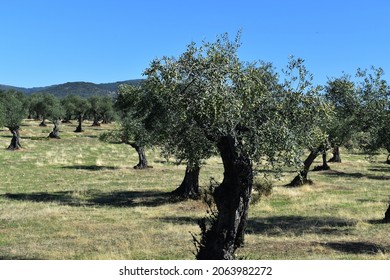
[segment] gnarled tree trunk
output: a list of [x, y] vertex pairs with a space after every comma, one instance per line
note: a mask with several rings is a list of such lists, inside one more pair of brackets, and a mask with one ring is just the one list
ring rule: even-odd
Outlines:
[[213, 194], [217, 209], [217, 215], [210, 228], [208, 229], [203, 228], [202, 238], [199, 244], [197, 259], [234, 259], [235, 250], [242, 245], [244, 241], [244, 234], [247, 222], [248, 212], [253, 182], [253, 175], [252, 164], [249, 158], [242, 153], [238, 153], [237, 147], [242, 144], [231, 136], [226, 136], [221, 138], [218, 143], [218, 147], [224, 166], [224, 177], [223, 181], [215, 190]]
[[135, 143], [128, 143], [137, 151], [139, 160], [138, 164], [135, 167], [134, 165], [134, 169], [144, 169], [149, 167], [148, 164], [148, 162], [145, 153], [144, 148]]
[[51, 138], [60, 139], [59, 132], [59, 130], [60, 120], [57, 120], [53, 122], [54, 126], [52, 131], [49, 135], [48, 137]]
[[303, 171], [302, 169], [299, 173], [287, 186], [292, 187], [296, 187], [301, 186], [307, 183], [311, 183], [311, 182], [307, 177], [311, 165], [314, 161], [318, 155], [319, 151], [318, 149], [316, 150], [311, 151], [309, 155], [304, 162], [304, 164]]
[[46, 127], [47, 126], [46, 121], [45, 115], [44, 117], [43, 115], [41, 123], [38, 125], [41, 127]]
[[328, 162], [341, 163], [341, 159], [340, 154], [339, 145], [338, 147], [337, 145], [333, 147], [333, 152], [332, 150], [333, 156]]
[[200, 168], [198, 165], [192, 166], [188, 163], [187, 165], [184, 178], [180, 186], [175, 190], [171, 193], [175, 196], [177, 196], [185, 199], [190, 198], [194, 198], [194, 199], [199, 197], [199, 178]]
[[7, 149], [12, 151], [13, 150], [17, 150], [23, 147], [21, 146], [20, 141], [19, 127], [10, 127], [9, 129], [13, 136], [12, 137], [11, 142]]

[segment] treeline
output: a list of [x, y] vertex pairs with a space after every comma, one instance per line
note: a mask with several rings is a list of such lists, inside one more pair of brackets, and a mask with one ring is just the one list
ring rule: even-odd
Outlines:
[[70, 122], [74, 120], [78, 120], [78, 125], [75, 132], [83, 132], [82, 124], [85, 119], [93, 120], [93, 126], [100, 126], [101, 123], [110, 123], [116, 118], [117, 114], [114, 107], [114, 98], [107, 96], [91, 96], [86, 98], [76, 95], [68, 95], [62, 98], [59, 98], [52, 94], [46, 93], [35, 93], [28, 96], [16, 90], [7, 90], [5, 91], [0, 91], [0, 125], [8, 128], [13, 136], [10, 144], [7, 150], [16, 150], [21, 148], [19, 130], [22, 120], [26, 118], [32, 119], [41, 120], [40, 126], [47, 126], [47, 120], [53, 123], [53, 131], [47, 136], [51, 138], [60, 138], [59, 131], [60, 122]]

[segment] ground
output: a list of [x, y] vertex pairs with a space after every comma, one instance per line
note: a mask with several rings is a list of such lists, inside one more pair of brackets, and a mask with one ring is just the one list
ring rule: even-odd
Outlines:
[[[0, 130], [0, 259], [194, 259], [195, 248], [191, 236], [200, 232], [197, 223], [198, 219], [205, 216], [207, 208], [202, 201], [174, 201], [167, 195], [182, 182], [186, 165], [175, 165], [173, 159], [168, 161], [160, 155], [157, 149], [147, 151], [148, 160], [154, 168], [143, 170], [133, 170], [139, 156], [129, 145], [101, 142], [98, 138], [99, 134], [116, 126], [112, 125], [93, 127], [86, 121], [83, 133], [73, 133], [77, 123], [61, 125], [61, 139], [47, 139], [52, 127], [41, 128], [38, 121], [25, 120], [20, 130], [23, 150], [11, 152], [6, 150], [11, 136], [7, 129]], [[292, 170], [285, 170], [280, 180], [275, 180], [272, 194], [251, 206], [245, 246], [237, 251], [238, 258], [251, 259], [390, 259], [389, 224], [380, 223], [388, 206], [390, 191], [390, 165], [385, 164], [386, 154], [380, 154], [373, 158], [367, 158], [364, 154], [347, 152], [342, 148], [343, 164], [330, 164], [332, 170], [308, 173], [314, 184], [296, 188], [283, 187], [297, 174]], [[223, 168], [219, 157], [214, 157], [206, 162], [200, 173], [200, 186], [206, 189], [211, 177], [218, 181], [222, 179]], [[271, 174], [269, 170], [262, 171]]]

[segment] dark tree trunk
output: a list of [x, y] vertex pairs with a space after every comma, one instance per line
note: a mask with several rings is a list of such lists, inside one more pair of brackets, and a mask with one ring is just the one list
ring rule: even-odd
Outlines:
[[98, 114], [95, 113], [94, 116], [93, 122], [92, 126], [100, 126]]
[[38, 125], [41, 127], [46, 127], [47, 126], [45, 117], [44, 116], [40, 124]]
[[311, 165], [314, 161], [318, 155], [319, 151], [317, 150], [313, 150], [315, 151], [311, 151], [309, 155], [305, 161], [304, 160], [304, 164], [303, 171], [302, 169], [299, 173], [287, 186], [292, 187], [296, 187], [301, 186], [307, 183], [311, 183], [311, 182], [307, 177]]
[[59, 126], [60, 122], [61, 121], [57, 120], [53, 122], [54, 126], [52, 131], [49, 135], [48, 137], [51, 138], [60, 139], [59, 132]]
[[317, 171], [330, 170], [331, 169], [327, 162], [327, 160], [326, 151], [322, 153], [322, 165], [318, 166], [316, 166], [313, 170], [313, 171]]
[[9, 128], [9, 129], [13, 136], [12, 137], [11, 142], [7, 149], [10, 150], [17, 150], [23, 147], [21, 146], [20, 141], [19, 127], [14, 127], [16, 128]]
[[195, 199], [199, 197], [199, 178], [200, 168], [198, 165], [194, 166], [187, 165], [184, 178], [181, 184], [177, 189], [172, 192], [173, 195], [184, 199], [191, 198]]
[[137, 151], [139, 160], [138, 164], [135, 167], [134, 165], [134, 169], [142, 169], [149, 168], [147, 160], [145, 153], [144, 148], [134, 143], [130, 143], [131, 146]]
[[390, 164], [390, 152], [387, 157], [386, 163], [389, 164]]
[[81, 115], [79, 115], [78, 122], [79, 123], [75, 131], [73, 132], [80, 133], [78, 132], [83, 132], [82, 125], [83, 120], [83, 116]]
[[340, 154], [339, 146], [334, 146], [333, 150], [332, 154], [333, 152], [333, 156], [331, 159], [330, 158], [328, 162], [339, 163], [341, 163], [341, 159]]
[[383, 220], [383, 222], [388, 223], [390, 223], [390, 204], [385, 214], [385, 216]]
[[244, 234], [246, 226], [253, 181], [253, 175], [252, 164], [249, 158], [242, 153], [238, 153], [237, 147], [243, 144], [230, 136], [226, 136], [221, 138], [218, 144], [218, 149], [222, 158], [224, 169], [224, 177], [223, 181], [215, 190], [213, 195], [217, 209], [217, 214], [210, 227], [207, 229], [201, 225], [202, 231], [202, 238], [199, 244], [197, 259], [234, 259], [235, 250], [242, 245], [244, 241]]

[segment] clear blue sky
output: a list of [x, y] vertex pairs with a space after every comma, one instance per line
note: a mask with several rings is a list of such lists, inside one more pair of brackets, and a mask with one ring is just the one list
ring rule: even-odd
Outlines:
[[289, 55], [302, 57], [317, 83], [322, 84], [330, 77], [340, 76], [343, 71], [353, 75], [358, 67], [367, 68], [372, 65], [384, 68], [388, 80], [390, 69], [390, 0], [353, 1], [333, 0], [304, 1], [260, 0], [215, 1], [211, 0], [186, 1], [160, 0], [139, 1], [123, 0], [0, 0], [0, 84], [5, 84], [24, 87], [44, 86], [72, 81], [86, 81], [99, 83], [141, 78], [143, 71], [153, 59], [164, 55], [179, 56], [190, 42], [213, 41], [217, 35], [228, 32], [232, 39], [238, 30], [242, 29], [242, 46], [238, 53], [244, 61], [262, 60], [272, 62], [277, 69], [286, 65]]

